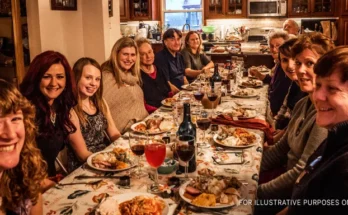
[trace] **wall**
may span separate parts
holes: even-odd
[[[114,16],[109,19],[108,12],[108,0],[78,0],[77,11],[63,11],[51,10],[50,5],[50,1],[37,1],[27,1],[27,6],[30,52],[32,60],[38,54],[47,50],[55,50],[60,52],[66,56],[71,66],[78,58],[87,56],[94,58],[100,63],[104,62],[106,58],[110,55],[110,51],[113,44],[120,36],[119,23],[119,0],[114,0],[113,4]]]

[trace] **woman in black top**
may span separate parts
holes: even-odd
[[[72,108],[77,104],[76,97],[76,87],[70,66],[66,58],[58,52],[51,51],[47,51],[40,54],[34,58],[24,79],[20,86],[20,91],[36,107],[36,123],[38,127],[38,134],[36,138],[37,145],[48,165],[48,175],[52,180],[56,174],[55,161],[59,153],[65,146],[69,142],[76,152],[78,157],[81,161],[85,161],[91,153],[87,149],[86,145],[81,133],[78,117]],[[47,188],[53,184],[52,181],[46,180],[44,187]]]
[[[329,129],[328,138],[322,143],[314,154],[310,157],[305,170],[297,179],[293,192],[292,199],[301,201],[302,206],[290,206],[286,214],[345,214],[347,209],[348,189],[348,138],[347,134],[348,128],[348,47],[339,47],[324,55],[320,58],[315,66],[316,82],[316,87],[313,96],[314,103],[317,110],[316,121],[319,126]],[[323,201],[320,204],[313,206],[313,201]]]
[[[141,75],[143,83],[142,88],[144,93],[145,103],[145,107],[150,114],[155,110],[162,105],[161,101],[173,95],[171,92],[170,87],[163,74],[161,70],[153,64],[154,60],[154,53],[150,42],[146,38],[142,38],[137,41],[137,45],[139,49],[141,69]]]

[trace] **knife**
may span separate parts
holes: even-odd
[[[82,175],[78,175],[80,176],[75,176],[75,179],[81,180],[82,179],[102,179],[107,178],[114,179],[118,179],[126,175],[112,175],[96,176],[92,176]]]

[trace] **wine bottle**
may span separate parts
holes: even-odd
[[[193,137],[193,141],[188,141],[189,144],[195,144],[196,134],[196,128],[195,124],[193,124],[191,120],[190,109],[190,104],[188,103],[184,103],[184,118],[178,129],[177,133],[178,137],[183,136],[191,136]],[[188,172],[194,172],[196,169],[196,152],[193,157],[188,163]],[[185,171],[185,166],[184,162],[180,162],[179,160],[179,168],[180,172],[184,173]],[[176,140],[179,141],[181,140]]]
[[[214,73],[212,77],[211,78],[211,88],[214,89],[219,89],[221,87],[222,79],[219,73],[218,68],[218,64],[215,64],[214,69]]]

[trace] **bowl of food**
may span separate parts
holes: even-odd
[[[159,174],[169,174],[175,171],[177,166],[177,163],[174,159],[166,158],[162,165],[159,168],[158,166],[158,170],[157,170]]]
[[[202,29],[203,32],[206,33],[211,33],[215,32],[215,27],[213,26],[203,26]]]

